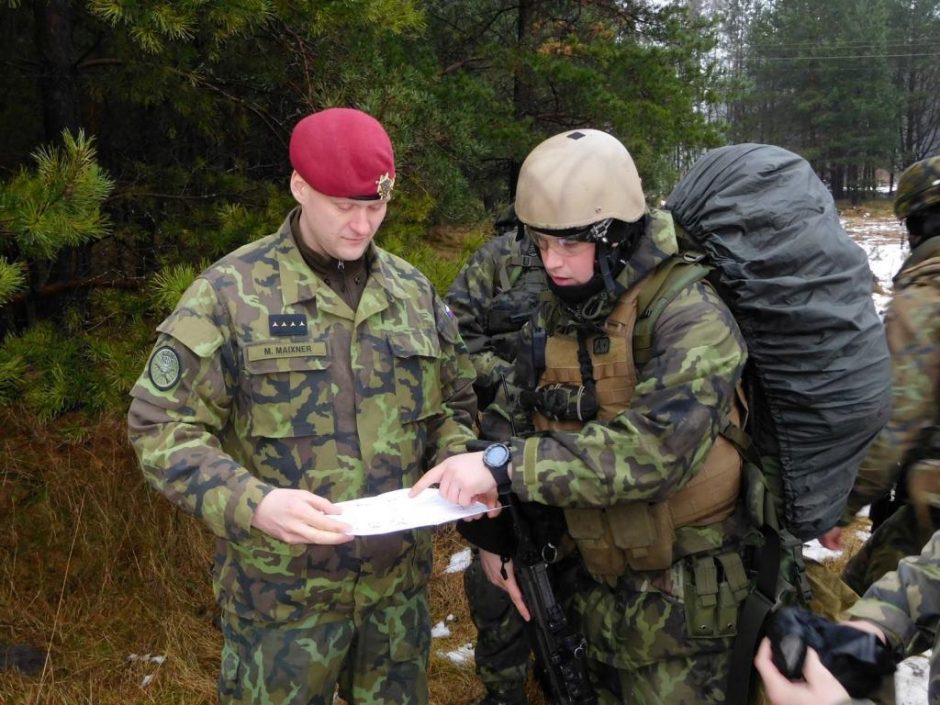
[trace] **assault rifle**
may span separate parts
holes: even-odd
[[[512,559],[516,578],[531,616],[527,628],[537,663],[541,668],[543,684],[554,705],[596,705],[597,700],[588,680],[584,663],[586,644],[585,638],[572,629],[555,595],[549,574],[549,567],[556,557],[556,549],[550,540],[539,540],[539,534],[549,532],[537,531],[515,493],[508,491],[499,494],[505,509],[494,519],[485,518],[458,522],[458,530],[468,541],[484,550]],[[468,444],[468,450],[480,450],[489,444],[485,440]],[[558,512],[557,508],[545,507],[546,512]]]
[[[548,573],[550,563],[554,561],[556,548],[549,542],[540,547],[536,541],[530,523],[519,506],[519,500],[513,492],[506,492],[500,496],[512,519],[517,548],[512,556],[515,575],[531,617],[528,627],[537,661],[542,667],[545,684],[555,705],[596,705],[597,699],[587,678],[584,661],[587,645],[584,637],[571,629],[563,610],[556,598]]]

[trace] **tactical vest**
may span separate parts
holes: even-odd
[[[734,511],[741,488],[741,458],[735,447],[720,434],[699,472],[680,490],[661,503],[632,502],[608,508],[568,508],[565,512],[569,533],[576,543],[588,570],[598,580],[607,580],[623,574],[627,567],[635,571],[664,570],[680,557],[674,554],[677,527],[714,524],[728,518]],[[650,277],[646,277],[622,296],[603,325],[608,341],[594,344],[602,335],[591,336],[586,342],[593,367],[598,407],[596,419],[607,422],[629,406],[637,381],[634,353],[634,332],[638,311],[637,300]],[[538,387],[553,384],[582,385],[582,376],[576,336],[552,335],[546,341],[545,366]],[[534,422],[537,430],[579,430],[584,422],[572,420],[552,420],[535,410]],[[740,427],[740,416],[736,408],[731,410],[730,423]]]

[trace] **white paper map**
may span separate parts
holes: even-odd
[[[440,524],[483,513],[489,510],[482,502],[475,502],[466,508],[440,497],[437,488],[426,489],[413,498],[408,497],[409,488],[405,488],[370,497],[335,503],[344,511],[332,517],[351,526],[350,534],[363,536],[390,533],[425,526]]]

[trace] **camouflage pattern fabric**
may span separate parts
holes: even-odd
[[[903,219],[916,212],[940,203],[940,156],[935,156],[918,161],[907,168],[901,175],[898,182],[897,195],[895,201],[895,212],[898,218]]]
[[[427,659],[430,636],[430,619],[424,590],[408,594],[391,595],[372,607],[343,616],[318,611],[296,622],[274,624],[243,619],[231,614],[223,615],[224,644],[219,689],[221,701],[243,705],[333,705],[337,682],[341,696],[347,703],[421,705],[427,704]]]
[[[932,534],[934,529],[932,524],[924,525],[920,524],[911,505],[905,504],[892,514],[872,535],[846,565],[842,574],[842,580],[858,594],[863,594],[871,585],[888,572],[895,570],[900,560],[907,556],[917,554]]]
[[[450,286],[445,299],[457,318],[460,332],[468,348],[477,376],[475,386],[483,408],[494,398],[502,376],[511,379],[516,350],[518,331],[538,306],[540,294],[547,289],[546,277],[537,250],[528,238],[520,241],[516,240],[516,228],[484,243],[470,258]]]
[[[940,239],[934,238],[925,242],[911,254],[894,281],[894,294],[886,313],[885,325],[892,362],[892,414],[888,423],[876,438],[859,469],[858,477],[847,504],[845,518],[850,519],[862,508],[886,492],[894,481],[901,460],[913,448],[924,429],[934,423],[940,403],[937,395],[940,388],[940,319],[936,314],[940,307],[940,255],[936,254]]]
[[[531,649],[525,624],[506,592],[491,583],[482,569],[478,555],[474,553],[473,560],[464,575],[464,587],[468,600],[471,616],[479,634],[474,649],[476,671],[488,692],[506,692],[517,691],[523,688],[526,680]]]
[[[626,502],[661,502],[696,474],[718,435],[720,423],[729,413],[746,359],[745,344],[732,314],[707,283],[697,282],[679,294],[657,320],[650,361],[637,371],[637,383],[630,405],[608,422],[591,421],[576,431],[550,431],[513,442],[513,491],[523,500],[564,507],[605,507]],[[732,570],[740,559],[738,544],[747,523],[741,510],[719,524],[678,528],[674,549],[675,563],[665,571],[624,572],[613,585],[591,581],[573,597],[573,619],[587,637],[589,667],[602,703],[723,703],[737,610],[749,589],[742,572]],[[646,234],[617,280],[630,288],[678,249],[670,215],[655,211]],[[555,336],[582,325],[601,324],[617,302],[604,291],[580,307],[542,306],[537,323]],[[532,340],[532,325],[524,327],[522,341]]]
[[[925,431],[935,423],[940,402],[940,319],[936,315],[940,308],[940,238],[932,238],[922,244],[911,254],[894,281],[894,294],[886,315],[885,324],[892,361],[892,414],[888,423],[876,438],[860,468],[843,517],[847,522],[863,507],[887,492],[896,479],[903,460],[922,441]],[[849,563],[845,577],[849,585],[860,594],[886,570],[893,569],[899,558],[917,550],[936,526],[919,527],[906,522],[914,515],[906,514],[879,527],[866,547]]]
[[[418,530],[358,539],[339,546],[285,544],[250,526],[256,506],[274,488],[304,489],[337,502],[411,486],[431,464],[466,448],[475,411],[472,369],[454,319],[425,277],[409,264],[375,247],[369,254],[372,269],[355,312],[305,264],[295,244],[288,218],[277,232],[241,248],[208,268],[186,291],[174,312],[158,326],[159,336],[148,366],[131,392],[129,434],[147,480],[173,502],[202,520],[218,536],[213,586],[226,619],[249,620],[276,631],[279,624],[300,624],[316,615],[323,624],[377,608],[399,593],[416,594],[424,589],[431,569],[431,530]],[[395,617],[380,612],[372,618],[391,625]],[[423,644],[423,634],[413,633],[412,638]],[[426,661],[426,649],[414,662]]]
[[[518,240],[514,228],[484,243],[471,257],[451,285],[445,298],[457,317],[460,333],[467,345],[477,376],[474,386],[482,408],[495,396],[504,377],[511,386],[518,332],[538,306],[540,294],[548,288],[539,253],[529,239]],[[480,567],[479,558],[475,556],[464,577],[464,585],[472,618],[479,634],[475,647],[476,672],[490,693],[517,691],[524,687],[531,650],[524,622],[504,591],[490,583]],[[515,418],[515,432],[522,433],[531,425],[528,415],[520,412]],[[491,429],[483,428],[483,436],[495,440],[508,440],[509,432],[497,438]]]
[[[936,532],[923,548],[921,554],[904,558],[898,565],[896,570],[887,574],[869,588],[863,597],[849,611],[850,617],[865,619],[878,625],[884,632],[898,659],[931,648],[928,700],[931,704],[940,702],[940,646],[937,642],[938,633],[937,628],[940,623],[940,532]]]

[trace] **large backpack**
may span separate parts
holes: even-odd
[[[733,313],[746,340],[749,357],[744,379],[749,405],[748,433],[770,477],[771,489],[782,493],[782,523],[793,535],[804,540],[817,537],[836,525],[869,444],[887,421],[890,411],[890,361],[883,326],[871,298],[873,278],[865,252],[849,238],[841,225],[831,196],[805,159],[780,147],[758,144],[739,144],[712,150],[699,158],[665,203],[680,231],[680,248],[700,251],[713,271],[707,276]]]

